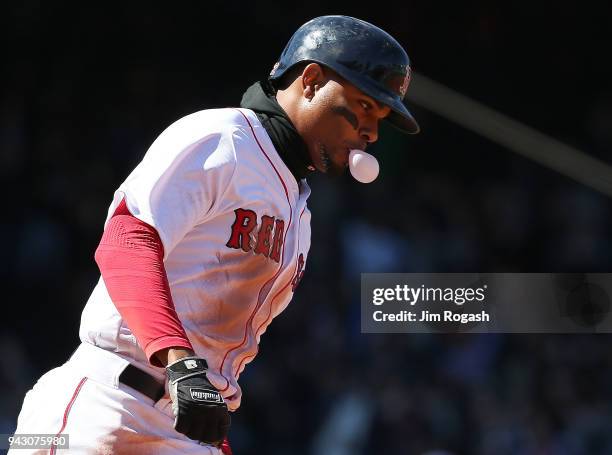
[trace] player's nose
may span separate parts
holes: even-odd
[[[373,119],[368,119],[363,122],[360,129],[360,136],[365,142],[369,143],[373,143],[377,141],[378,137],[378,121]]]

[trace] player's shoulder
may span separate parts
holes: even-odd
[[[168,163],[176,159],[185,160],[194,160],[201,163],[205,163],[204,168],[214,167],[241,168],[252,166],[256,164],[258,154],[252,154],[252,149],[257,147],[256,130],[262,126],[253,111],[245,109],[233,108],[218,108],[198,111],[182,117],[169,126],[161,133],[148,150],[145,160],[157,160],[163,163]]]
[[[230,133],[238,129],[242,129],[249,124],[248,117],[256,118],[252,112],[247,110],[235,108],[219,108],[215,109],[207,109],[195,112],[180,118],[168,127],[167,131],[172,131],[190,135],[203,135],[219,133],[219,134]]]
[[[200,163],[204,162],[214,167],[225,165],[233,166],[236,160],[235,149],[233,138],[235,129],[240,128],[244,118],[237,109],[208,109],[195,112],[180,118],[163,130],[151,145],[144,158],[144,162],[153,162],[166,167],[172,163],[195,161]]]
[[[177,153],[186,150],[201,149],[209,149],[213,150],[221,146],[231,146],[236,129],[243,129],[247,123],[244,115],[238,108],[221,108],[219,109],[208,109],[195,112],[182,117],[177,120],[164,129],[154,142],[150,150],[162,149],[166,153],[173,150]]]

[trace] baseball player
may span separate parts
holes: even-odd
[[[240,374],[257,353],[259,340],[273,318],[287,307],[305,271],[310,243],[310,214],[306,202],[311,191],[305,178],[314,171],[339,175],[348,167],[357,179],[370,182],[377,174],[377,162],[363,150],[378,139],[378,123],[384,118],[406,133],[418,133],[419,127],[402,102],[410,80],[410,61],[405,51],[389,34],[371,24],[345,15],[314,18],[295,32],[268,78],[251,86],[243,96],[241,107],[205,110],[181,118],[160,134],[142,160],[115,192],[95,258],[102,275],[83,310],[80,329],[81,344],[65,364],[46,373],[26,395],[15,433],[67,435],[72,453],[213,454],[230,453],[227,437],[231,412],[238,410],[241,401]],[[62,448],[58,445],[50,447],[50,454]]]

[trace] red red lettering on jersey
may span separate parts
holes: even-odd
[[[250,238],[250,234],[257,225],[257,216],[254,211],[240,208],[235,210],[236,219],[232,226],[230,238],[226,245],[228,247],[237,249],[241,247],[243,251],[247,252],[251,250]]]
[[[274,217],[263,215],[261,218],[261,225],[258,234],[257,243],[254,252],[257,254],[262,254],[266,257],[268,257],[270,252],[270,243],[272,230],[274,226]]]
[[[284,220],[277,219],[275,224],[276,224],[274,232],[274,236],[270,256],[271,259],[278,263],[280,261],[280,257],[282,248],[284,231]]]
[[[304,272],[304,258],[302,253],[300,253],[298,260],[298,267],[295,275],[292,281],[292,292],[296,292],[295,291],[301,280],[303,276]]]
[[[284,227],[284,221],[271,216],[263,215],[261,221],[254,248],[251,244],[251,234],[257,226],[258,215],[254,211],[240,208],[235,210],[236,218],[231,228],[231,233],[230,238],[226,245],[231,248],[241,249],[246,252],[252,251],[256,254],[260,254],[273,260],[278,263],[280,259],[283,241]],[[274,231],[273,239],[271,240],[273,229]]]

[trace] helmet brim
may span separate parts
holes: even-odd
[[[408,134],[418,134],[420,131],[420,126],[404,104],[397,99],[396,102],[389,106],[392,110],[390,114],[385,119],[395,127],[401,131]]]

